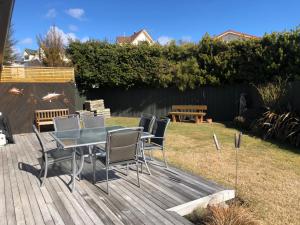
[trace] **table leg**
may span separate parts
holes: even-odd
[[[148,166],[145,155],[144,148],[144,140],[142,140],[141,147],[141,154],[143,161],[143,163],[145,163],[146,168],[150,176],[151,174],[151,172]]]
[[[93,155],[92,159],[93,173],[93,184],[95,184],[96,180],[96,170],[95,172],[96,168],[96,153],[94,147],[93,149]]]
[[[75,190],[76,174],[76,166],[77,168],[76,161],[76,150],[74,147],[72,155],[72,176],[71,191],[73,192]]]

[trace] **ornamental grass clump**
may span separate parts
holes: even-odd
[[[265,111],[260,118],[256,120],[256,122],[252,128],[254,132],[261,134],[264,139],[268,139],[273,138],[282,141],[288,142],[296,146],[300,146],[300,119],[298,114],[290,110],[286,110],[287,107],[285,106],[284,102],[287,92],[287,81],[283,81],[282,79],[277,79],[277,82],[269,83],[265,85],[261,85],[256,87],[257,90],[260,95],[266,110]]]
[[[227,207],[215,205],[211,206],[208,206],[207,209],[199,208],[197,209],[191,214],[188,217],[192,223],[193,222],[196,225],[258,225],[259,223],[254,217],[248,209],[241,206],[237,204],[232,204]]]

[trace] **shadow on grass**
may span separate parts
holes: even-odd
[[[233,122],[221,122],[228,128],[230,128],[238,130],[244,134],[249,135],[247,136],[258,138],[262,140],[267,142],[276,146],[282,150],[292,152],[298,154],[300,154],[300,150],[299,147],[296,147],[291,144],[287,143],[286,143],[283,141],[272,139],[264,139],[259,135],[252,132],[250,130],[244,129],[235,125]]]

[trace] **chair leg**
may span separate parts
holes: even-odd
[[[137,170],[136,168],[137,172],[137,177],[138,187],[140,187],[139,173],[139,167],[138,169],[139,165],[138,167],[138,162],[136,162],[136,166]]]
[[[149,175],[152,175],[147,162],[145,159],[144,163]]]
[[[91,163],[92,161],[92,148],[91,150],[92,146],[87,147],[89,148],[89,156]]]
[[[149,153],[150,155],[150,159],[152,162],[153,158],[153,154],[152,150],[148,151],[151,153]]]
[[[45,165],[44,163],[41,167],[40,172],[38,176],[39,180],[40,179],[44,170],[45,166]]]
[[[81,181],[82,177],[82,173],[81,171],[78,175],[78,180]],[[79,163],[78,165],[76,160],[77,168],[78,171],[80,167]]]
[[[165,149],[163,147],[162,150],[164,160],[165,166],[167,169],[168,167],[168,166],[165,153]]]
[[[43,179],[41,184],[41,188],[43,186],[47,177],[48,168],[49,167],[45,165],[44,168],[44,174]]]
[[[110,167],[106,166],[106,175],[107,189],[107,193],[109,196],[109,186],[108,181],[109,183],[108,176],[109,168]]]
[[[93,173],[93,182],[95,185],[96,181],[96,170],[95,172],[96,168],[96,153],[94,153],[93,160],[92,159]]]

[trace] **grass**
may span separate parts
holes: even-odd
[[[243,199],[255,216],[260,220],[261,224],[300,224],[300,150],[285,146],[268,142],[248,135],[244,135],[242,141],[242,146],[239,152],[239,162],[238,185],[237,191],[239,198]],[[227,127],[223,124],[218,123],[197,125],[190,123],[171,123],[167,132],[167,157],[169,163],[188,171],[215,181],[230,188],[234,188],[235,174],[235,166],[234,135],[237,130]],[[117,117],[108,119],[107,124],[115,124],[127,126],[137,126],[138,122],[138,118],[124,118]],[[219,154],[215,149],[212,137],[213,133],[217,134],[222,150]],[[156,152],[155,157],[161,157],[161,152]]]
[[[193,211],[187,218],[191,221],[196,225],[229,225],[227,224],[234,225],[258,225],[259,223],[246,208],[243,207],[236,204],[232,204],[227,207],[217,206],[209,206],[205,209],[201,208],[199,208]]]

